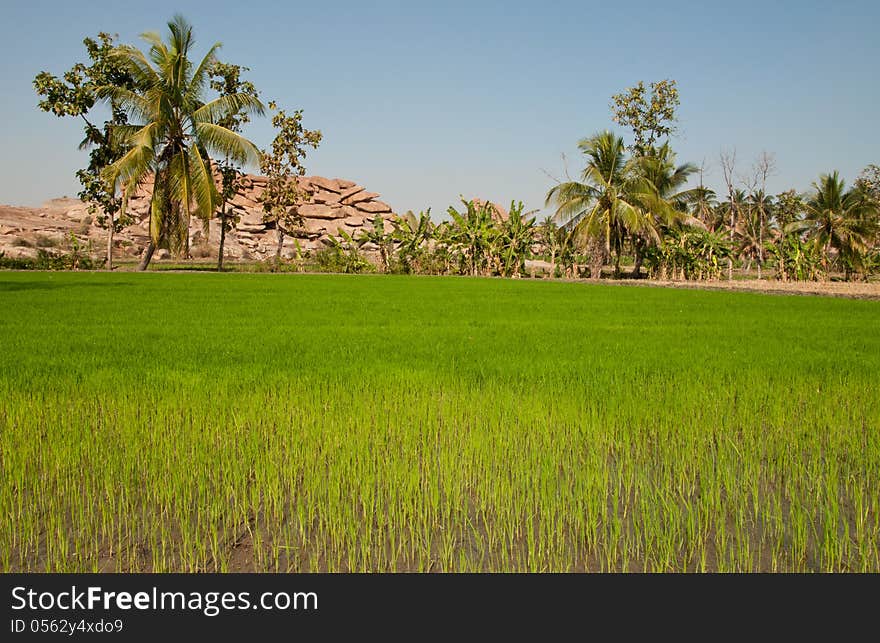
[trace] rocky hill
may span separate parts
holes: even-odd
[[[75,238],[80,245],[91,242],[96,258],[106,254],[107,231],[96,224],[97,217],[89,212],[87,204],[75,199],[63,198],[49,201],[39,208],[0,206],[0,251],[8,257],[34,257],[41,248],[49,250],[69,248]],[[337,236],[341,229],[353,235],[377,215],[384,219],[386,230],[391,230],[392,207],[378,199],[379,195],[350,180],[312,176],[298,178],[301,189],[309,196],[309,202],[298,208],[304,221],[295,238],[286,237],[282,252],[285,257],[293,257],[297,242],[302,250],[315,250],[325,245],[329,236]],[[274,255],[277,241],[274,225],[264,223],[260,198],[266,186],[266,176],[246,175],[240,181],[239,191],[231,201],[231,211],[238,221],[236,229],[227,235],[224,255],[230,259],[262,260]],[[115,237],[114,258],[136,258],[142,254],[149,240],[149,206],[152,186],[146,183],[131,200],[127,212],[134,222]],[[195,258],[216,256],[220,239],[219,219],[211,220],[206,234],[202,220],[193,218],[190,227],[191,253]],[[169,257],[167,251],[159,251],[154,258],[161,259]]]

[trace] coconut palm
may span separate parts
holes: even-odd
[[[615,254],[615,275],[619,275],[620,257],[628,234],[644,234],[654,239],[658,238],[653,216],[643,208],[642,204],[650,190],[634,170],[633,162],[627,160],[623,139],[606,130],[580,142],[578,146],[588,160],[580,181],[561,182],[547,193],[546,204],[556,203],[555,217],[565,228],[575,228],[579,241],[589,238],[595,242],[591,245],[591,278],[598,278],[604,259],[611,254]]]
[[[876,205],[859,189],[846,190],[844,181],[836,172],[821,175],[818,181],[813,183],[814,192],[807,201],[804,208],[805,214],[803,219],[789,224],[788,231],[805,232],[808,241],[823,251],[823,266],[827,274],[832,249],[836,252],[849,280],[853,271],[864,271],[863,259],[878,228],[878,214]]]
[[[688,214],[690,209],[701,204],[707,197],[705,188],[700,187],[685,189],[685,185],[698,168],[691,164],[675,165],[675,156],[666,142],[651,155],[639,157],[634,160],[635,171],[639,180],[633,182],[632,190],[634,198],[638,201],[642,209],[653,217],[653,225],[645,229],[662,233],[674,226],[689,225],[701,228],[706,228],[701,220]],[[639,277],[644,255],[644,248],[657,236],[634,231],[632,238],[635,257],[633,276]]]
[[[190,58],[194,41],[191,27],[179,14],[168,23],[169,32],[167,43],[156,33],[146,33],[141,36],[150,46],[148,55],[132,46],[119,46],[114,55],[135,80],[136,90],[113,86],[101,87],[99,96],[114,101],[128,113],[132,124],[117,127],[114,134],[130,148],[125,155],[107,168],[105,176],[114,187],[122,186],[125,200],[152,174],[154,182],[150,215],[150,241],[139,269],[145,269],[158,245],[167,246],[179,254],[188,244],[189,219],[193,215],[209,219],[221,201],[212,176],[209,153],[243,164],[259,162],[259,151],[250,141],[218,123],[232,114],[243,112],[262,114],[263,106],[256,97],[243,93],[225,95],[205,103],[203,96],[220,43],[215,43],[197,65]]]

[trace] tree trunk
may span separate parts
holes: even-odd
[[[280,267],[281,254],[284,236],[284,231],[280,224],[276,224],[277,228],[277,243],[275,256],[274,261],[274,271],[278,271]]]
[[[762,264],[764,259],[763,254],[763,211],[759,219],[759,236],[758,255],[757,264],[758,280],[762,279]]]
[[[639,242],[635,244],[635,249],[634,266],[632,272],[632,277],[635,279],[640,279],[641,268],[643,263],[644,258],[643,253],[643,244]]]
[[[155,246],[151,239],[146,249],[142,260],[138,267],[138,271],[145,271],[149,265],[155,250]]]
[[[115,229],[114,217],[111,212],[108,230],[107,257],[106,263],[108,272],[113,270],[113,260],[112,253]]]
[[[226,204],[224,201],[221,212],[221,227],[218,260],[218,266],[217,268],[218,272],[223,272],[223,267],[224,249],[226,230]]]
[[[590,257],[590,279],[597,279],[601,278],[601,274],[605,259],[605,246],[603,241],[592,236],[588,249]]]
[[[619,249],[615,254],[614,275],[615,279],[619,279],[621,276],[620,264],[621,258],[621,253]]]

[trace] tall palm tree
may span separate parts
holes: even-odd
[[[623,139],[607,130],[579,142],[578,146],[588,160],[580,181],[568,181],[557,184],[547,193],[546,204],[556,203],[555,218],[566,228],[575,228],[580,242],[587,238],[597,243],[591,244],[591,278],[598,278],[605,257],[615,254],[615,275],[619,275],[620,257],[628,234],[644,233],[654,239],[658,237],[653,217],[641,204],[648,192],[643,180],[634,171],[633,162],[627,160]]]
[[[220,43],[212,45],[202,60],[194,65],[190,58],[194,42],[192,27],[178,14],[168,24],[169,31],[167,44],[157,33],[146,32],[141,36],[150,46],[148,56],[133,46],[119,46],[114,55],[135,81],[136,91],[116,86],[101,87],[98,95],[119,105],[129,114],[131,124],[117,127],[114,134],[130,148],[125,155],[107,168],[105,176],[114,187],[122,185],[124,202],[150,174],[154,179],[150,215],[150,242],[140,266],[141,270],[145,269],[158,245],[168,246],[178,254],[188,245],[189,220],[192,215],[208,220],[221,200],[211,174],[209,152],[245,165],[258,163],[259,153],[255,145],[243,137],[218,123],[232,114],[243,111],[260,115],[264,108],[256,97],[243,93],[225,95],[205,103],[203,95]]]
[[[675,165],[675,155],[667,142],[660,147],[656,149],[652,155],[640,157],[634,160],[635,170],[640,180],[635,181],[633,185],[633,193],[644,211],[653,216],[653,224],[650,229],[661,232],[668,230],[674,226],[689,225],[701,228],[706,228],[701,220],[690,215],[689,210],[704,201],[707,197],[705,188],[697,187],[688,189],[684,187],[692,175],[699,170],[696,166],[690,163]],[[639,276],[644,257],[644,249],[651,240],[651,236],[641,233],[634,233],[632,238],[635,257],[633,272],[634,278]]]
[[[796,232],[806,232],[808,241],[823,251],[823,266],[827,274],[832,249],[836,251],[849,280],[853,270],[862,271],[865,252],[869,249],[872,239],[878,228],[878,214],[876,205],[859,189],[846,190],[844,181],[836,171],[829,175],[824,173],[813,185],[814,191],[805,204],[805,214],[803,219],[789,224],[788,230]]]

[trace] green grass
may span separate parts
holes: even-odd
[[[377,571],[642,570],[880,571],[880,303],[839,299],[505,280],[376,276],[285,275],[4,273],[0,277],[0,571],[185,570]]]

